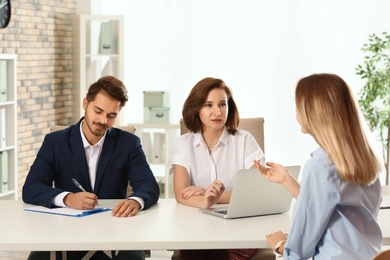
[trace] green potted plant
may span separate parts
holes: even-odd
[[[380,37],[374,34],[369,35],[368,43],[363,45],[362,50],[365,55],[363,64],[356,67],[356,74],[366,81],[366,83],[360,92],[359,104],[371,130],[375,133],[382,145],[383,151],[383,160],[385,165],[386,175],[386,185],[389,185],[389,168],[390,154],[389,150],[390,128],[390,35],[384,31]]]

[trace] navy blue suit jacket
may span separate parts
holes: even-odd
[[[71,179],[74,178],[89,192],[96,194],[99,199],[125,199],[128,183],[129,181],[134,192],[131,196],[143,198],[145,202],[144,210],[156,203],[159,197],[159,188],[154,176],[147,162],[138,137],[128,132],[116,128],[112,128],[107,131],[105,139],[97,166],[95,186],[93,191],[90,183],[89,172],[80,131],[80,126],[81,120],[77,124],[63,130],[47,134],[26,179],[23,189],[22,197],[24,202],[47,207],[55,207],[52,203],[52,198],[60,193],[65,191],[74,192],[80,192],[80,189],[75,186]]]

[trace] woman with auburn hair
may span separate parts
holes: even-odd
[[[231,92],[225,83],[220,79],[208,77],[201,80],[193,87],[183,106],[182,114],[184,123],[190,132],[179,137],[175,141],[172,154],[174,189],[176,200],[185,205],[201,208],[208,208],[216,203],[229,203],[235,175],[239,169],[248,169],[255,166],[252,160],[264,158],[263,152],[252,135],[248,132],[237,128],[239,121],[239,113]],[[180,250],[181,259],[248,259],[258,250],[254,249],[227,249],[225,250]],[[264,250],[267,252],[275,258],[271,250]]]
[[[378,175],[382,169],[382,163],[369,140],[361,113],[352,92],[344,80],[335,74],[314,74],[300,80],[297,85],[295,95],[297,120],[301,126],[302,133],[311,135],[320,147],[312,153],[303,170],[301,186],[282,165],[271,162],[266,163],[268,168],[256,163],[262,175],[271,181],[281,183],[297,198],[294,209],[292,227],[288,236],[281,231],[267,235],[267,240],[276,253],[283,255],[285,259],[370,259],[381,250],[382,234],[377,219],[381,201],[381,187]]]

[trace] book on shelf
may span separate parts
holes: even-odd
[[[111,23],[109,22],[102,22],[100,28],[99,42],[99,46],[98,50],[100,54],[112,54],[113,52],[113,43],[112,32]]]
[[[109,75],[113,76],[114,74],[114,68],[112,60],[111,59],[107,61],[101,73],[101,76],[105,76]]]
[[[142,147],[146,157],[147,162],[151,162],[151,155],[152,145],[151,136],[149,132],[142,132]]]
[[[87,69],[87,74],[86,72],[87,80],[87,84],[88,86],[93,83],[97,81],[100,78],[101,74],[101,61],[99,60],[93,60],[89,65]]]
[[[153,147],[152,151],[153,155],[152,162],[155,163],[163,163],[165,159],[164,147],[165,147],[165,133],[155,132],[153,134]]]
[[[3,193],[8,191],[8,152],[6,151],[0,151],[0,193]]]
[[[6,66],[7,64],[5,60],[0,60],[0,102],[6,102],[7,100],[7,75]]]
[[[0,108],[0,148],[5,148],[6,146],[6,108]]]

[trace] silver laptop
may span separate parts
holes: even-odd
[[[237,218],[275,214],[284,213],[289,210],[293,197],[291,194],[283,185],[269,181],[260,175],[258,169],[244,169],[237,172],[229,205],[215,205],[209,209],[200,209],[203,212],[228,219],[233,218]],[[288,166],[286,167],[297,180],[300,172],[300,166]]]

